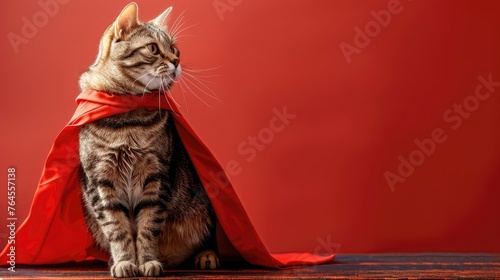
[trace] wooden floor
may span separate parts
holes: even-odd
[[[348,279],[385,278],[440,279],[461,278],[500,279],[500,255],[488,254],[368,254],[359,255],[339,254],[331,264],[307,267],[298,267],[279,270],[268,270],[241,265],[221,269],[213,271],[179,270],[169,271],[164,278],[171,279],[314,279]],[[71,278],[80,279],[111,279],[105,263],[97,262],[87,262],[87,263],[41,266],[18,266],[15,273],[9,272],[5,267],[1,267],[0,275],[2,279],[65,279]]]

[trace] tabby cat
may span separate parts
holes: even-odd
[[[80,148],[82,197],[87,225],[97,244],[110,253],[110,272],[113,277],[162,276],[164,269],[187,264],[190,259],[198,269],[214,269],[220,264],[214,249],[215,215],[207,195],[174,126],[173,119],[169,111],[140,108],[130,112],[101,119],[83,126],[79,134]],[[144,95],[159,89],[166,91],[180,74],[179,53],[174,40],[163,25],[170,12],[171,7],[150,22],[139,22],[138,17],[138,7],[134,2],[125,7],[116,20],[108,28],[101,39],[98,56],[94,64],[80,78],[81,90],[97,90],[115,94]]]

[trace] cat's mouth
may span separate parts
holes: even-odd
[[[176,69],[177,70],[175,66],[166,64],[168,65],[163,65],[159,66],[156,70],[156,75],[170,78],[172,79],[176,77],[178,73],[177,73]]]
[[[138,78],[145,86],[145,90],[151,91],[159,89],[165,89],[163,90],[169,89],[172,84],[173,84],[175,79],[180,76],[181,70],[180,65],[175,66],[166,64],[168,65],[162,65],[158,67],[153,71],[147,74],[149,75],[144,75]]]

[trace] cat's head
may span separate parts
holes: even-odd
[[[138,18],[138,6],[133,2],[124,8],[117,18],[107,29],[101,39],[97,58],[93,65],[80,78],[80,86],[82,90],[90,89],[113,93],[138,95],[157,90],[167,90],[181,73],[180,54],[175,44],[175,39],[168,33],[165,22],[172,10],[171,6],[156,18],[148,22],[140,22]]]

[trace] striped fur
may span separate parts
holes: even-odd
[[[200,257],[195,257],[194,253],[213,248],[214,238],[215,216],[209,200],[174,126],[173,119],[168,111],[138,109],[127,113],[108,117],[83,126],[80,132],[80,148],[82,197],[87,225],[97,244],[110,253],[110,273],[115,277],[161,276],[166,268],[179,266],[192,257],[200,268],[213,268],[219,265],[214,251],[204,251],[202,256],[206,263],[200,263]],[[117,19],[106,31],[101,41],[97,61],[81,76],[80,83],[82,90],[92,89],[118,94],[146,94],[152,90],[167,89],[180,72],[179,53],[167,32],[160,24],[165,20],[170,9],[148,24],[137,21],[137,5],[131,4],[125,8]]]

